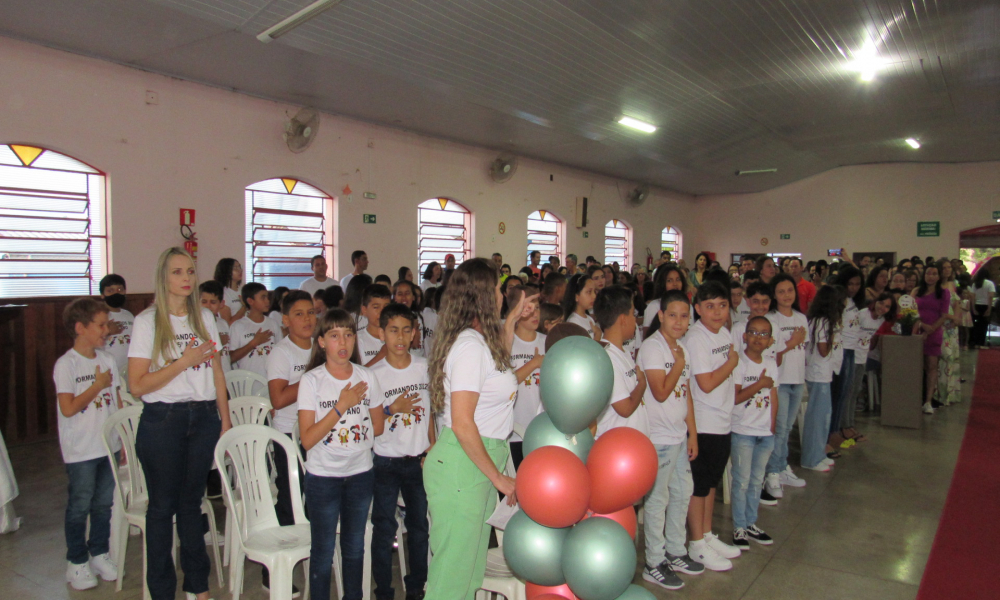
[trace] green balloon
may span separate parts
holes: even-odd
[[[608,405],[612,391],[614,374],[610,359],[603,347],[590,337],[573,336],[562,339],[549,349],[542,364],[540,376],[540,390],[541,400],[546,412],[557,429],[565,434],[575,434],[587,428]]]
[[[639,585],[633,584],[628,586],[625,592],[616,599],[614,600],[656,600],[656,597],[647,589]]]
[[[535,449],[545,446],[558,446],[569,450],[575,454],[585,463],[595,440],[588,428],[574,435],[566,434],[555,427],[547,413],[543,412],[535,417],[526,429],[523,441],[523,453],[525,457]]]
[[[634,576],[636,567],[636,550],[632,539],[623,527],[615,521],[602,517],[590,517],[574,526],[566,538],[562,559],[563,572],[570,589],[582,600],[615,600],[626,591]]]
[[[565,539],[572,528],[550,528],[539,524],[530,519],[523,510],[515,513],[508,522],[503,537],[503,551],[506,561],[512,572],[522,579],[543,586],[557,586],[566,583],[562,567],[562,553]]]

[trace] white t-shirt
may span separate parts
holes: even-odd
[[[760,390],[748,400],[734,406],[731,424],[733,433],[751,436],[772,436],[771,427],[772,422],[771,413],[771,390],[776,389],[772,387]],[[753,385],[757,382],[764,371],[773,379],[778,369],[777,364],[773,359],[764,357],[761,363],[755,363],[741,351],[739,363],[734,371],[734,394],[736,385],[740,385],[744,389]]]
[[[359,329],[357,333],[357,342],[361,365],[366,364],[375,357],[384,345],[383,341],[372,335],[365,329]]]
[[[747,321],[751,313],[751,310],[746,298],[744,297],[738,307],[733,311],[733,322],[734,324],[739,321]]]
[[[315,277],[311,277],[300,283],[299,289],[308,293],[312,296],[314,296],[316,292],[334,285],[339,285],[339,283],[334,279],[328,277],[323,281],[318,281]]]
[[[859,315],[859,324],[860,330],[859,347],[855,351],[855,364],[865,364],[867,360],[871,341],[877,331],[885,321],[884,317],[874,318],[869,309],[862,309]]]
[[[731,416],[735,400],[734,386],[732,374],[709,393],[703,391],[696,381],[696,375],[715,371],[728,361],[728,354],[732,344],[731,334],[725,327],[721,327],[718,333],[712,333],[700,319],[689,330],[683,339],[688,353],[688,360],[692,369],[691,389],[698,433],[727,434],[731,433]]]
[[[127,364],[128,360],[128,349],[132,334],[134,319],[133,315],[129,310],[121,309],[117,312],[108,312],[109,326],[114,322],[119,323],[122,327],[122,332],[108,336],[103,350],[111,354],[115,361],[116,365],[116,371],[121,372]]]
[[[596,323],[594,319],[588,315],[582,316],[575,312],[572,312],[566,321],[572,323],[576,324],[582,327],[593,337],[594,328]]]
[[[846,301],[846,305],[842,314],[842,342],[844,350],[857,350],[861,333],[860,331],[859,310],[853,300],[849,298]]]
[[[230,308],[232,315],[236,315],[244,306],[241,295],[238,291],[234,290],[227,286],[228,287],[224,287],[223,302],[225,304]]]
[[[731,334],[732,341],[738,352],[744,352],[746,348],[746,343],[743,338],[746,331],[748,320],[744,320],[739,322],[734,322]],[[776,343],[773,342],[763,353],[764,357],[776,360],[776,355],[778,347]],[[778,329],[775,323],[771,318],[771,313],[765,316],[771,324],[772,328],[772,339],[776,339]],[[778,375],[775,371],[772,376]]]
[[[975,293],[975,304],[978,306],[989,306],[989,293],[996,293],[996,287],[992,280],[984,279],[982,288],[973,286]]]
[[[86,407],[71,417],[65,417],[57,405],[57,419],[61,451],[65,464],[80,462],[107,456],[103,443],[103,426],[108,417],[117,409],[118,392],[121,388],[120,376],[114,359],[110,353],[97,349],[95,359],[87,358],[71,348],[55,362],[54,377],[56,393],[79,395],[91,387],[95,379],[95,372],[99,365],[101,371],[110,371],[112,379],[110,386],[100,391]],[[120,450],[120,442],[116,435],[114,451]]]
[[[190,367],[181,373],[160,389],[141,396],[144,402],[160,402],[169,403],[189,401],[214,401],[217,397],[212,364],[219,357],[217,356],[207,362]],[[197,336],[189,326],[188,318],[170,315],[171,326],[174,334],[174,344],[168,356],[160,355],[156,361],[151,362],[149,371],[153,372],[180,358],[190,340],[196,340],[196,346],[206,343],[214,342],[217,350],[221,345],[214,315],[207,309],[201,308],[202,321],[210,339],[206,340]],[[153,360],[155,306],[145,310],[136,317],[128,356]]]
[[[426,358],[427,354],[425,352],[423,336],[424,324],[422,313],[414,313],[416,319],[414,325],[414,335],[415,339],[419,338],[420,342],[420,347],[416,348],[410,348],[409,353],[413,356],[422,358]]]
[[[612,428],[621,427],[628,427],[638,430],[646,436],[650,437],[650,426],[645,404],[642,400],[634,412],[627,418],[620,416],[611,404],[628,398],[638,383],[636,365],[629,354],[609,343],[604,347],[611,360],[614,372],[614,380],[612,392],[609,403],[598,417],[597,430],[595,438],[598,438]]]
[[[312,348],[302,349],[290,338],[286,337],[276,344],[267,358],[266,367],[266,376],[268,381],[281,379],[287,381],[290,386],[299,382],[307,369],[312,352]],[[272,421],[273,428],[290,435],[298,418],[298,410],[297,401],[289,405],[275,411]]]
[[[346,477],[368,471],[373,468],[372,453],[375,438],[371,413],[381,410],[382,394],[377,381],[370,369],[353,364],[351,377],[346,380],[335,379],[323,364],[304,374],[299,382],[297,403],[299,411],[314,411],[317,423],[333,410],[344,387],[364,382],[368,383],[368,390],[360,403],[344,412],[341,418],[323,439],[307,451],[306,470],[311,474],[327,477]]]
[[[686,422],[688,411],[688,395],[690,383],[691,368],[687,358],[690,354],[682,342],[678,342],[685,355],[685,363],[679,379],[673,390],[663,402],[656,401],[648,385],[644,395],[644,400],[649,422],[651,440],[654,445],[676,445],[686,440],[688,430]],[[675,363],[673,353],[663,335],[658,330],[642,343],[638,356],[638,365],[647,376],[652,371],[663,371],[665,375],[670,372]]]
[[[434,340],[434,334],[437,327],[438,315],[436,311],[428,307],[423,309],[422,313],[423,321],[423,347],[425,356],[430,357],[432,352]]]
[[[419,393],[419,399],[413,409],[413,414],[396,413],[386,419],[384,433],[375,439],[374,450],[376,454],[386,457],[395,457],[418,456],[426,451],[430,445],[428,431],[430,406],[428,364],[424,358],[411,356],[410,363],[405,369],[397,369],[389,364],[387,360],[381,360],[370,368],[379,385],[382,395],[380,399],[383,405],[388,407],[403,393]]]
[[[425,292],[429,289],[433,287],[437,287],[440,283],[435,283],[428,279],[423,279],[420,284],[420,288]]]
[[[275,310],[266,314],[267,318],[272,319],[278,327],[280,331],[283,326],[283,315],[280,310]]]
[[[448,354],[444,368],[445,376],[444,382],[445,404],[441,420],[443,427],[451,427],[451,393],[461,391],[477,392],[479,396],[474,416],[474,420],[482,437],[506,440],[512,432],[513,410],[517,393],[517,380],[512,370],[498,371],[484,336],[470,327],[459,334]]]
[[[826,318],[820,318],[815,323],[814,340],[809,344],[806,365],[805,379],[812,382],[823,383],[831,382],[834,371],[836,351],[839,347],[842,357],[842,345],[840,327],[834,329],[833,346],[825,358],[820,354],[818,344],[823,343],[830,343]],[[811,329],[813,323],[809,323]]]
[[[220,337],[220,360],[223,371],[227,373],[232,369],[230,353],[230,325],[222,318],[216,316],[215,321]]]
[[[807,348],[810,340],[808,322],[805,315],[793,309],[792,315],[787,317],[778,311],[769,313],[768,317],[776,328],[775,343],[775,354],[786,347],[796,328],[800,327],[804,329],[806,334],[803,343],[790,350],[783,355],[781,364],[778,368],[778,377],[774,380],[780,384],[803,384],[805,380]]]
[[[265,377],[267,376],[267,360],[274,347],[282,338],[281,328],[271,319],[266,317],[259,323],[252,321],[249,316],[245,316],[230,325],[230,348],[234,351],[244,347],[252,340],[259,330],[272,331],[272,337],[252,350],[245,356],[234,364],[235,368],[251,371]]]
[[[642,333],[642,327],[637,324],[633,336],[623,342],[623,348],[628,355],[632,358],[633,362],[635,362],[643,340]]]
[[[340,285],[346,294],[347,287],[349,283],[354,276],[353,271],[344,276],[340,281]]]
[[[514,421],[521,429],[526,429],[534,417],[544,411],[541,405],[539,389],[540,379],[540,368],[530,373],[524,380],[518,383],[518,393],[514,408]],[[544,355],[546,335],[537,332],[535,340],[529,342],[523,340],[515,334],[511,354],[512,369],[516,370],[529,362],[533,357],[536,351],[540,355]],[[521,441],[521,437],[514,432],[510,441]]]

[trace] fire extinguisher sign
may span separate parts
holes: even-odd
[[[195,225],[195,209],[180,208],[180,225],[185,226],[191,226]]]

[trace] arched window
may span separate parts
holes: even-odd
[[[0,146],[0,297],[18,297],[98,294],[100,280],[107,272],[109,262],[106,221],[106,179],[103,173],[71,157],[39,147],[13,144]]]
[[[529,214],[527,222],[527,256],[528,260],[526,264],[530,263],[530,254],[537,250],[542,254],[541,263],[546,262],[550,256],[555,255],[562,261],[563,256],[562,239],[563,221],[549,211],[541,210]]]
[[[310,264],[313,256],[323,254],[330,263],[335,255],[334,239],[332,227],[333,201],[331,196],[311,185],[293,178],[274,178],[252,184],[245,189],[245,281],[262,283],[270,290],[282,285],[295,289],[305,279],[313,275]]]
[[[629,271],[631,266],[631,255],[632,233],[631,227],[623,221],[614,219],[605,224],[605,265],[617,261],[622,270]]]
[[[455,256],[456,266],[471,257],[471,212],[455,201],[445,198],[432,198],[418,205],[418,269],[421,274],[428,264],[435,261],[444,265],[446,255],[451,254]]]
[[[682,247],[682,235],[679,230],[671,226],[667,226],[661,230],[661,251],[669,251],[673,260],[677,261],[681,259]]]

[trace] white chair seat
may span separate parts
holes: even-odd
[[[504,557],[502,548],[498,547],[489,549],[487,553],[486,569],[485,573],[486,577],[502,578],[509,577],[514,577],[514,575],[508,566]]]
[[[255,532],[249,535],[243,545],[247,556],[252,560],[256,560],[254,554],[258,552],[271,554],[290,552],[299,556],[304,550],[304,556],[308,556],[311,542],[310,524],[298,524],[271,528]]]

